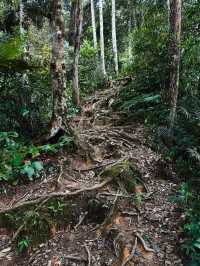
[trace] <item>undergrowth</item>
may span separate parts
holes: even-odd
[[[31,144],[26,144],[21,140],[16,132],[0,132],[0,148],[1,152],[0,157],[0,182],[6,182],[13,185],[24,182],[31,181],[39,176],[40,173],[43,169],[43,163],[40,157],[42,154],[51,153],[49,154],[55,153],[65,145],[71,145],[73,141],[72,137],[66,136],[61,137],[58,143],[54,144],[49,144],[38,146]]]

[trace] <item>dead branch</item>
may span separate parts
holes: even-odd
[[[103,187],[112,181],[114,179],[111,177],[99,184],[97,184],[91,187],[87,187],[71,192],[54,192],[50,194],[42,195],[35,199],[27,201],[20,202],[12,207],[0,210],[0,214],[4,214],[4,213],[18,210],[18,209],[26,207],[32,205],[38,204],[44,201],[47,201],[53,198],[63,197],[64,199],[69,198],[73,196],[75,196],[85,192],[90,191],[97,190]]]

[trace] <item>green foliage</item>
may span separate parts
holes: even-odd
[[[40,204],[38,208],[34,206],[27,209],[0,215],[0,223],[7,228],[17,231],[20,227],[21,228],[16,240],[16,244],[18,248],[19,252],[24,252],[31,246],[37,245],[39,243],[43,242],[50,237],[51,231],[52,226],[58,227],[69,222],[69,218],[70,216],[69,211],[71,211],[66,205],[63,199],[53,199],[48,201],[45,205]]]
[[[21,253],[27,250],[30,244],[30,240],[27,238],[25,238],[21,240],[18,242],[18,249],[20,253]]]
[[[182,208],[185,213],[186,221],[186,222],[183,228],[184,238],[184,243],[181,248],[185,251],[186,255],[190,257],[192,262],[188,265],[195,265],[195,263],[200,263],[200,208],[199,204],[200,198],[199,194],[193,188],[189,182],[187,183],[183,183],[180,189],[176,195],[174,195],[173,200],[178,203]]]
[[[2,65],[3,63],[1,62],[7,62],[20,58],[22,54],[23,50],[23,41],[20,36],[10,37],[3,36],[5,37],[1,39],[0,40],[0,51],[1,49],[0,57],[0,61]]]
[[[38,174],[43,168],[42,162],[38,161],[34,161],[32,162],[28,160],[27,159],[28,156],[35,157],[36,150],[37,148],[33,149],[33,147],[26,146],[21,143],[16,141],[16,138],[19,136],[14,132],[0,132],[0,145],[1,151],[0,174],[0,181],[6,181],[10,182],[14,184],[19,181],[20,174],[27,176],[29,180],[32,180],[33,176],[37,176]],[[39,153],[39,149],[38,148],[37,154]]]
[[[134,197],[134,202],[137,209],[140,209],[141,208],[142,200],[142,196],[140,192],[136,192],[135,196]]]
[[[54,200],[50,202],[48,206],[48,209],[51,211],[54,216],[55,216],[59,214],[63,214],[64,208],[65,205],[63,200]]]
[[[1,151],[0,160],[1,158],[0,167],[0,181],[4,181],[8,182],[12,184],[16,184],[19,182],[24,180],[23,177],[28,178],[29,181],[33,181],[33,177],[38,177],[40,172],[43,170],[43,163],[37,159],[42,153],[55,153],[59,151],[63,146],[68,145],[68,146],[72,144],[73,140],[70,136],[65,136],[61,137],[59,142],[55,144],[48,144],[40,146],[29,145],[25,145],[17,139],[19,135],[15,132],[0,132],[0,147]]]
[[[166,19],[160,10],[154,10],[153,15],[150,9],[145,16],[144,20],[144,24],[134,30],[131,37],[132,43],[132,49],[133,57],[130,63],[128,65],[125,61],[122,70],[123,73],[133,75],[135,78],[135,87],[143,91],[150,90],[150,91],[155,90],[153,91],[164,89],[166,81],[168,68],[168,40],[169,38],[168,29],[166,25]]]
[[[98,48],[96,49],[92,46],[91,42],[85,39],[81,47],[80,56],[80,82],[81,92],[84,96],[94,91],[102,82],[102,76],[99,63],[98,62]]]

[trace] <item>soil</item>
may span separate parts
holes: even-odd
[[[117,94],[117,90],[110,88],[97,93],[83,102],[82,113],[71,120],[71,125],[75,133],[75,142],[78,148],[72,155],[65,151],[53,158],[49,158],[44,175],[34,183],[7,189],[7,194],[3,193],[0,196],[0,213],[10,208],[14,208],[20,204],[59,192],[66,194],[76,191],[81,190],[77,195],[68,197],[64,196],[65,208],[65,213],[59,222],[60,226],[52,225],[51,232],[48,239],[31,246],[25,254],[18,254],[15,245],[8,245],[14,233],[4,227],[0,228],[0,265],[10,265],[21,266],[25,265],[50,266],[62,265],[75,266],[101,266],[105,265],[116,266],[134,265],[145,266],[158,266],[183,265],[179,250],[179,234],[182,215],[175,204],[169,200],[171,194],[177,190],[179,185],[176,181],[175,173],[169,168],[167,170],[160,154],[156,153],[151,147],[150,133],[144,125],[127,119],[127,114],[112,109],[112,104]],[[112,181],[101,187],[91,191],[87,189],[104,182],[109,177]]]

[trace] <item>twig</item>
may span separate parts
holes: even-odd
[[[123,211],[122,214],[124,215],[133,216],[137,216],[138,214],[139,213],[133,212]]]
[[[118,194],[114,193],[104,192],[102,193],[98,193],[98,196],[117,196],[123,198],[132,198],[131,195]]]
[[[136,231],[135,235],[141,242],[143,246],[145,251],[147,252],[151,252],[155,253],[155,250],[151,248],[147,247],[147,246],[144,240],[141,235],[137,232]]]
[[[68,255],[64,257],[67,259],[79,261],[86,261],[86,259],[85,258],[77,257],[72,255]]]
[[[84,213],[83,212],[82,218],[81,216],[78,223],[74,228],[76,231],[77,229],[77,228],[81,225],[88,213],[87,211]]]
[[[103,187],[109,183],[114,179],[111,177],[102,182],[102,183],[94,185],[95,186],[82,188],[81,189],[71,192],[54,192],[50,194],[43,195],[35,199],[23,202],[15,205],[9,208],[8,208],[1,210],[0,209],[0,214],[7,213],[5,212],[15,211],[20,208],[25,207],[32,205],[37,204],[45,200],[47,201],[53,198],[61,197],[66,198],[78,195],[84,192],[90,191],[97,190]]]
[[[88,266],[91,266],[91,254],[89,249],[87,245],[85,243],[84,246],[86,250],[88,257]]]
[[[137,246],[137,235],[135,238],[135,242],[132,250],[130,256],[125,260],[127,261],[123,262],[124,263],[120,266],[124,266],[128,264],[127,263],[131,261],[133,258],[134,257]]]

